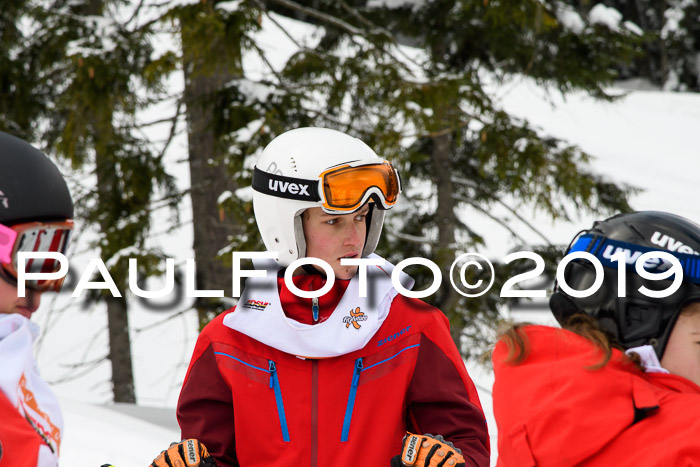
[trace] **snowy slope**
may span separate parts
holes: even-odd
[[[506,110],[527,119],[546,133],[578,145],[584,150],[596,156],[593,166],[597,172],[617,181],[636,186],[645,190],[632,201],[632,208],[668,210],[691,219],[700,220],[700,205],[694,201],[698,192],[696,179],[700,165],[700,94],[643,91],[631,92],[618,103],[602,103],[580,94],[569,95],[565,100],[558,94],[549,95],[551,103],[546,101],[542,90],[525,81],[500,97]]]
[[[108,408],[74,401],[63,397],[60,400],[65,420],[65,432],[61,452],[60,465],[70,467],[98,467],[109,462],[117,467],[133,467],[149,465],[162,449],[167,448],[172,441],[179,440],[179,431],[171,429],[130,416]]]

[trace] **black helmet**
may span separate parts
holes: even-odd
[[[597,257],[603,265],[604,277],[601,287],[592,295],[582,299],[566,294],[557,283],[549,305],[557,320],[563,325],[572,314],[584,312],[595,318],[603,329],[615,338],[624,349],[648,344],[653,346],[659,358],[663,355],[669,335],[682,309],[691,302],[700,300],[700,225],[679,216],[663,212],[645,211],[617,215],[603,221],[597,221],[590,230],[581,232],[572,242],[567,252],[586,251]],[[678,258],[684,270],[682,285],[677,291],[665,298],[651,298],[638,291],[641,286],[654,290],[663,290],[669,287],[674,277],[658,281],[645,280],[635,272],[634,263],[639,256],[649,251],[668,251]],[[574,260],[567,266],[564,275],[567,285],[576,290],[584,290],[592,285],[596,277],[594,266],[587,260]],[[624,252],[627,258],[626,281],[626,297],[618,297],[618,263],[610,261],[610,256],[619,251]],[[668,267],[659,259],[657,272]],[[649,269],[649,263],[645,263],[645,269]]]
[[[10,225],[28,221],[43,221],[73,219],[73,205],[69,191],[64,179],[55,165],[48,157],[28,143],[4,132],[0,132],[0,224]]]

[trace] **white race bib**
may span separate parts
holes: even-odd
[[[277,270],[267,270],[267,275],[263,278],[248,278],[245,287],[235,311],[227,315],[223,321],[224,325],[269,346],[289,354],[312,358],[323,358],[344,355],[363,348],[379,329],[387,316],[393,300],[397,293],[391,282],[391,276],[394,266],[387,262],[382,267],[367,266],[367,297],[361,298],[359,294],[359,274],[352,278],[343,296],[333,312],[326,321],[312,325],[301,323],[286,317],[281,304],[277,287]],[[399,280],[406,289],[413,287],[414,280],[401,271]],[[375,255],[369,255],[374,259],[383,259]]]

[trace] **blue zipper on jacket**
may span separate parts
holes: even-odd
[[[261,368],[246,362],[232,355],[222,352],[214,352],[215,355],[220,355],[231,358],[247,366],[260,371],[266,372],[270,374],[269,387],[274,390],[275,397],[279,420],[283,437],[283,441],[288,442],[290,441],[287,422],[284,407],[281,390],[277,374],[276,365],[274,361],[268,359],[268,369]]]
[[[363,360],[361,357],[355,360],[355,365],[352,378],[350,391],[346,408],[341,435],[341,442],[348,442],[349,432],[355,400],[361,372],[365,371],[369,369],[389,361],[408,349],[419,347],[421,344],[414,344],[402,349],[392,356],[381,361],[373,364],[367,367],[363,367]]]
[[[269,364],[270,380],[269,387],[275,390],[274,391],[277,409],[284,442],[290,442],[287,422],[284,407],[281,390],[277,374],[275,362],[271,360],[268,360]]]
[[[341,442],[346,442],[348,439],[349,431],[354,405],[360,374],[363,368],[363,360],[361,357],[356,360],[352,378],[350,391],[343,424],[341,438]]]

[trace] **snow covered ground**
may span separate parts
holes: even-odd
[[[180,436],[173,426],[174,407],[196,337],[196,320],[187,300],[172,304],[162,311],[153,311],[132,301],[130,314],[137,399],[141,407],[158,407],[165,411],[141,409],[131,412],[104,407],[111,399],[109,363],[103,359],[107,352],[106,316],[102,307],[85,307],[68,293],[46,300],[34,318],[43,328],[43,336],[37,351],[39,367],[60,398],[65,412],[66,428],[62,449],[62,466],[96,466],[109,462],[119,467],[147,465],[158,452]],[[644,190],[632,199],[632,207],[641,210],[655,209],[669,211],[700,222],[700,204],[694,199],[700,192],[696,178],[700,172],[700,94],[673,94],[651,91],[633,91],[617,103],[601,103],[581,94],[568,95],[565,100],[555,92],[549,93],[524,79],[492,90],[506,110],[527,119],[547,134],[562,138],[596,156],[592,164],[594,171]],[[182,227],[174,232],[157,229],[152,241],[180,262],[193,253],[189,219],[184,218]],[[575,223],[553,223],[531,213],[539,228],[556,243],[565,243],[582,228],[590,225],[593,219],[582,215]],[[480,392],[495,446],[496,427],[492,415],[490,395],[492,376],[488,369],[470,365],[470,370]],[[512,246],[506,234],[484,218],[482,234],[488,233],[495,247],[490,253],[502,254]],[[171,170],[185,187],[189,179],[186,164],[180,162],[186,152],[186,143],[180,139],[173,150]],[[267,40],[271,47],[279,47],[279,61],[286,58],[285,37],[273,31]],[[79,274],[90,253],[83,242],[71,264]],[[523,312],[513,317],[530,320],[548,320],[547,315]],[[160,212],[162,225],[167,225],[168,212]],[[157,279],[148,287],[152,289],[161,286]],[[189,217],[187,207],[183,207],[183,217]],[[170,315],[177,315],[176,319],[166,320]]]
[[[64,440],[62,444],[60,465],[68,467],[98,467],[109,462],[117,467],[130,467],[147,466],[160,451],[168,447],[171,442],[179,439],[179,430],[165,427],[155,423],[145,421],[138,417],[120,412],[112,408],[80,402],[61,396],[60,401],[65,418],[66,428]],[[146,413],[147,418],[153,414]]]

